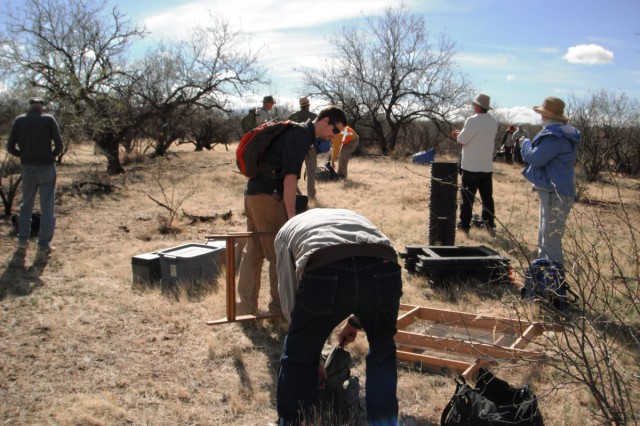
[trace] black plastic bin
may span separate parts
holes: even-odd
[[[431,162],[431,184],[429,208],[429,227],[428,240],[430,245],[434,245],[451,246],[455,244],[457,200],[458,186],[457,188],[458,174],[458,167],[457,163],[444,162]]]

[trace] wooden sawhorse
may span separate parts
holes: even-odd
[[[226,241],[225,257],[226,269],[226,318],[217,320],[207,321],[207,325],[216,325],[234,322],[274,318],[282,318],[282,313],[266,313],[255,315],[244,315],[236,316],[235,295],[236,297],[235,268],[235,247],[236,239],[241,238],[249,238],[267,236],[273,235],[273,233],[265,232],[245,232],[234,232],[223,234],[205,235],[206,241],[218,241],[222,240]]]

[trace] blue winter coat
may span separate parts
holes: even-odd
[[[580,134],[578,130],[569,124],[554,123],[547,126],[531,140],[525,139],[521,146],[521,152],[523,159],[527,164],[522,173],[524,177],[536,186],[559,194],[566,197],[575,197],[576,193],[574,181],[574,167],[576,159],[577,147],[580,141]]]

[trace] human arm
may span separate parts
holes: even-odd
[[[12,156],[20,157],[20,151],[18,148],[18,138],[19,140],[18,134],[19,132],[17,122],[15,120],[11,129],[7,144],[7,150]]]
[[[279,234],[275,237],[274,246],[276,254],[276,266],[279,278],[278,283],[278,289],[281,307],[285,319],[289,322],[291,321],[291,316],[295,303],[295,299],[297,288],[296,267],[294,258],[288,248],[288,245],[283,236]]]
[[[535,167],[543,167],[550,161],[557,156],[562,148],[561,139],[549,134],[541,138],[537,138],[532,141],[529,139],[524,139],[521,143],[521,153],[524,161]]]
[[[473,122],[468,119],[467,120],[464,125],[462,130],[455,130],[456,136],[454,137],[459,144],[464,145],[468,144],[472,140],[476,133],[476,130],[474,129]]]
[[[289,219],[295,216],[296,212],[295,206],[296,200],[297,178],[296,174],[289,174],[285,176],[283,182],[283,201],[284,201],[287,213],[287,218]]]
[[[343,347],[350,343],[354,341],[357,336],[358,330],[363,328],[360,324],[359,320],[356,316],[352,315],[345,324],[342,329],[339,333],[338,338],[339,346]]]
[[[54,140],[54,145],[53,156],[56,157],[61,154],[64,150],[64,144],[60,132],[59,127],[55,119],[52,118],[51,127],[51,135],[53,142]]]

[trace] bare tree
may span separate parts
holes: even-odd
[[[388,8],[382,17],[367,19],[364,27],[345,26],[330,38],[335,54],[323,69],[301,68],[305,85],[304,91],[344,106],[351,119],[366,127],[377,141],[383,154],[388,154],[392,152],[405,127],[416,120],[429,119],[441,127],[470,97],[470,88],[463,74],[459,72],[453,60],[456,53],[456,46],[447,36],[441,35],[433,42],[420,15],[408,13],[403,3],[397,8]],[[450,132],[448,127],[441,129],[444,133]]]
[[[148,118],[144,129],[147,136],[155,141],[155,154],[164,155],[172,143],[187,136],[188,130],[185,124],[195,108],[201,108],[229,112],[230,108],[228,97],[233,94],[239,95],[254,84],[261,82],[263,74],[257,65],[257,56],[243,46],[244,39],[241,33],[233,30],[226,21],[212,16],[212,25],[195,29],[188,40],[163,43],[148,53],[136,68],[140,70],[134,85],[141,109]]]
[[[5,13],[7,20],[7,32],[4,49],[0,53],[0,60],[8,66],[6,70],[26,82],[32,90],[44,96],[56,104],[63,105],[66,112],[65,119],[75,121],[64,124],[78,130],[74,134],[96,135],[101,127],[100,100],[109,92],[120,84],[123,76],[127,74],[126,57],[130,43],[144,36],[144,29],[133,24],[115,7],[107,11],[106,1],[95,2],[84,0],[26,0]],[[123,171],[116,150],[108,146],[101,146],[107,155],[109,173],[119,173]],[[103,138],[97,137],[94,141],[100,146]]]
[[[612,171],[634,173],[634,164],[637,164],[637,159],[640,152],[640,142],[637,138],[637,124],[640,120],[640,106],[637,101],[628,98],[624,93],[618,94],[602,90],[582,98],[573,96],[568,101],[568,108],[572,124],[576,126],[581,132],[582,137],[578,153],[578,162],[587,181],[592,182],[597,180],[603,171]]]
[[[226,145],[234,138],[238,138],[237,129],[237,122],[231,119],[225,114],[200,108],[194,108],[188,118],[187,127],[188,125],[188,134],[189,142],[194,144],[196,152],[204,149],[211,150],[216,144],[221,143]]]

